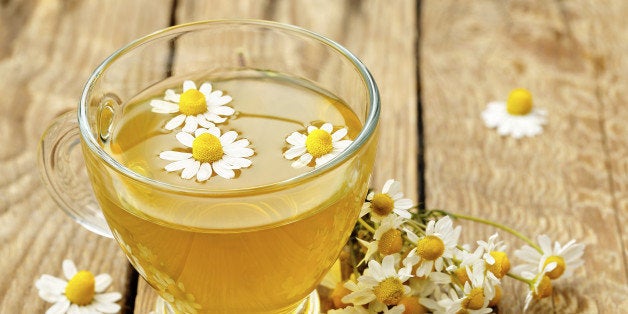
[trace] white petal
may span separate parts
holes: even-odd
[[[220,105],[222,106],[214,107],[212,107],[211,110],[214,114],[226,116],[234,115],[235,111],[233,108],[227,106]]]
[[[173,89],[167,89],[165,93],[164,99],[168,101],[174,102],[175,104],[179,103],[180,99],[180,95],[176,94]],[[178,104],[177,107],[178,109]]]
[[[250,148],[243,148],[230,146],[228,147],[223,147],[223,150],[225,154],[230,156],[233,157],[249,157],[253,155],[254,151]]]
[[[235,175],[234,171],[227,166],[223,161],[219,160],[219,161],[212,163],[212,167],[217,174],[222,177],[226,179],[230,179],[234,177]]]
[[[234,157],[226,155],[227,156],[223,156],[222,160],[226,162],[228,164],[234,167],[234,169],[246,168],[250,166],[252,163],[249,159],[238,157]]]
[[[95,277],[95,291],[99,293],[102,292],[107,289],[112,282],[112,279],[110,275],[106,274],[101,274]]]
[[[339,141],[340,140],[346,136],[348,132],[346,127],[338,130],[332,134],[332,141],[335,142]]]
[[[238,135],[237,132],[233,131],[229,131],[225,133],[220,137],[220,141],[223,146],[227,146],[232,143],[234,142]]]
[[[77,273],[77,269],[73,261],[67,259],[63,261],[62,266],[64,274],[65,277],[69,280]]]
[[[66,312],[70,306],[70,301],[66,299],[64,300],[56,303],[48,309],[45,313],[46,314],[62,314],[66,313]]]
[[[183,84],[183,90],[184,92],[191,89],[196,89],[196,86],[194,82],[190,80],[185,80]]]
[[[159,154],[160,159],[171,161],[178,161],[190,158],[193,154],[189,153],[174,151],[164,151]]]
[[[333,141],[332,145],[336,151],[341,151],[347,148],[353,141],[349,140],[340,140],[342,141],[334,142]]]
[[[241,139],[234,142],[229,146],[232,147],[236,147],[243,148],[249,145],[251,143],[247,140],[249,139]]]
[[[220,138],[221,134],[221,131],[217,127],[207,128],[207,132],[219,138]]]
[[[111,292],[109,293],[103,293],[95,294],[94,299],[99,302],[106,303],[116,302],[120,300],[122,297],[121,293],[117,292]]]
[[[314,126],[308,126],[307,129],[308,134],[314,131],[315,130],[319,129],[318,128]]]
[[[292,163],[291,166],[295,168],[301,168],[309,164],[311,161],[313,157],[311,154],[307,153],[304,154],[297,160]]]
[[[177,140],[184,145],[188,147],[192,147],[192,144],[194,140],[194,136],[191,135],[191,134],[184,132],[178,132],[176,135]]]
[[[221,117],[216,114],[212,112],[208,112],[204,114],[205,118],[209,121],[211,121],[215,123],[221,123],[227,120],[226,119],[226,118]]]
[[[190,158],[185,160],[176,161],[165,166],[165,170],[169,172],[176,171],[183,169],[187,167],[192,163],[194,162],[194,159]]]
[[[211,83],[207,82],[203,82],[205,83],[202,83],[199,89],[199,91],[205,95],[207,97],[209,96],[212,90],[212,86]]]
[[[305,147],[305,142],[307,138],[307,136],[303,134],[296,132],[294,132],[286,138],[286,142],[294,146]]]
[[[197,179],[200,183],[201,182],[208,180],[211,176],[212,172],[212,168],[210,164],[208,163],[202,163],[197,173]]]
[[[50,275],[44,274],[35,282],[35,286],[40,290],[55,293],[62,294],[67,284],[67,281]]]
[[[413,204],[412,200],[408,199],[399,199],[394,201],[394,207],[400,209],[408,209],[412,207],[413,205]]]
[[[290,160],[298,156],[300,156],[306,152],[306,148],[304,147],[292,147],[284,153],[284,157],[289,160]]]
[[[107,302],[98,302],[93,304],[94,309],[100,313],[104,313],[111,314],[120,312],[121,306],[115,303]]]
[[[181,177],[185,179],[190,179],[196,175],[200,167],[200,162],[195,160],[185,167],[181,174]]]
[[[330,153],[317,158],[316,161],[316,167],[322,166],[323,165],[333,159],[337,155]]]
[[[325,123],[321,126],[320,130],[321,129],[331,134],[333,129],[333,127],[331,123]]]
[[[204,128],[208,128],[215,127],[215,124],[207,120],[203,114],[200,114],[196,116],[196,117],[198,124]]]
[[[228,95],[225,95],[212,100],[212,105],[215,106],[223,106],[228,103],[232,101],[232,97]]]
[[[185,125],[182,129],[182,131],[190,133],[194,132],[198,127],[198,123],[196,117],[194,116],[187,116],[185,120]]]
[[[164,127],[167,130],[172,130],[180,126],[184,122],[186,117],[184,114],[181,114],[177,116],[168,121]]]
[[[154,99],[156,100],[151,100],[150,105],[152,107],[151,111],[157,113],[163,113],[167,114],[171,113],[175,113],[179,111],[179,107],[177,104],[162,100]]]

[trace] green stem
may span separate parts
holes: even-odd
[[[524,278],[513,273],[508,272],[507,275],[508,276],[512,278],[528,284],[530,285],[534,283],[530,280]]]
[[[362,227],[363,227],[371,233],[374,234],[376,230],[374,228],[361,218],[359,218],[358,221]]]
[[[451,216],[455,218],[467,220],[484,224],[492,226],[505,231],[519,238],[525,242],[541,254],[545,254],[540,247],[530,239],[524,235],[517,231],[511,228],[495,222],[481,218],[477,217],[451,213],[441,210],[433,210],[435,211],[443,213]]]

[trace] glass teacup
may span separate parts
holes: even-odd
[[[177,313],[271,313],[318,312],[315,288],[338,256],[356,222],[367,188],[373,164],[377,141],[376,130],[380,107],[376,84],[367,69],[354,55],[338,44],[317,34],[292,26],[271,22],[247,20],[225,20],[194,23],[168,28],[134,41],[107,58],[95,71],[85,85],[77,113],[68,113],[58,118],[44,134],[40,150],[43,178],[56,201],[75,220],[93,232],[115,238],[135,269]],[[116,131],[116,124],[129,114],[127,107],[138,94],[156,85],[204,76],[236,76],[252,72],[268,79],[283,75],[313,84],[340,99],[354,112],[362,128],[354,132],[353,142],[334,158],[301,174],[261,184],[213,187],[209,185],[179,185],[155,179],[149,172],[164,170],[122,162],[112,154],[109,144]],[[85,168],[96,198],[82,181]],[[85,167],[76,159],[84,159]]]

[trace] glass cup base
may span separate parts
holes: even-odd
[[[321,307],[320,298],[316,288],[312,293],[305,298],[294,310],[284,314],[321,314]],[[177,314],[171,306],[160,297],[158,297],[156,302],[155,311],[150,314]]]

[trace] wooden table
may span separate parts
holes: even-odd
[[[41,185],[36,164],[38,140],[48,122],[60,113],[75,107],[84,82],[98,63],[123,44],[142,35],[175,24],[203,19],[234,18],[268,19],[303,26],[338,41],[359,56],[370,69],[379,84],[383,105],[381,137],[373,185],[379,188],[387,178],[401,180],[406,194],[429,208],[442,208],[496,220],[531,235],[546,233],[562,243],[574,238],[587,244],[584,268],[555,287],[552,297],[532,306],[531,313],[621,313],[628,309],[627,261],[628,231],[628,159],[628,2],[623,0],[593,1],[466,1],[444,0],[418,1],[277,1],[111,0],[107,1],[11,0],[0,2],[0,258],[0,313],[43,313],[49,305],[39,298],[33,281],[43,273],[59,275],[62,259],[70,258],[83,268],[112,274],[115,289],[124,293],[123,313],[148,313],[155,298],[140,278],[140,282],[113,241],[91,234],[66,217]],[[541,136],[518,140],[502,137],[483,125],[480,114],[487,102],[506,98],[510,89],[522,86],[532,91],[537,105],[549,111],[549,122]],[[503,313],[520,313],[526,288],[513,280],[505,280],[505,295],[500,308]],[[466,242],[487,238],[495,229],[463,222],[463,237]],[[511,251],[523,243],[505,235]]]

